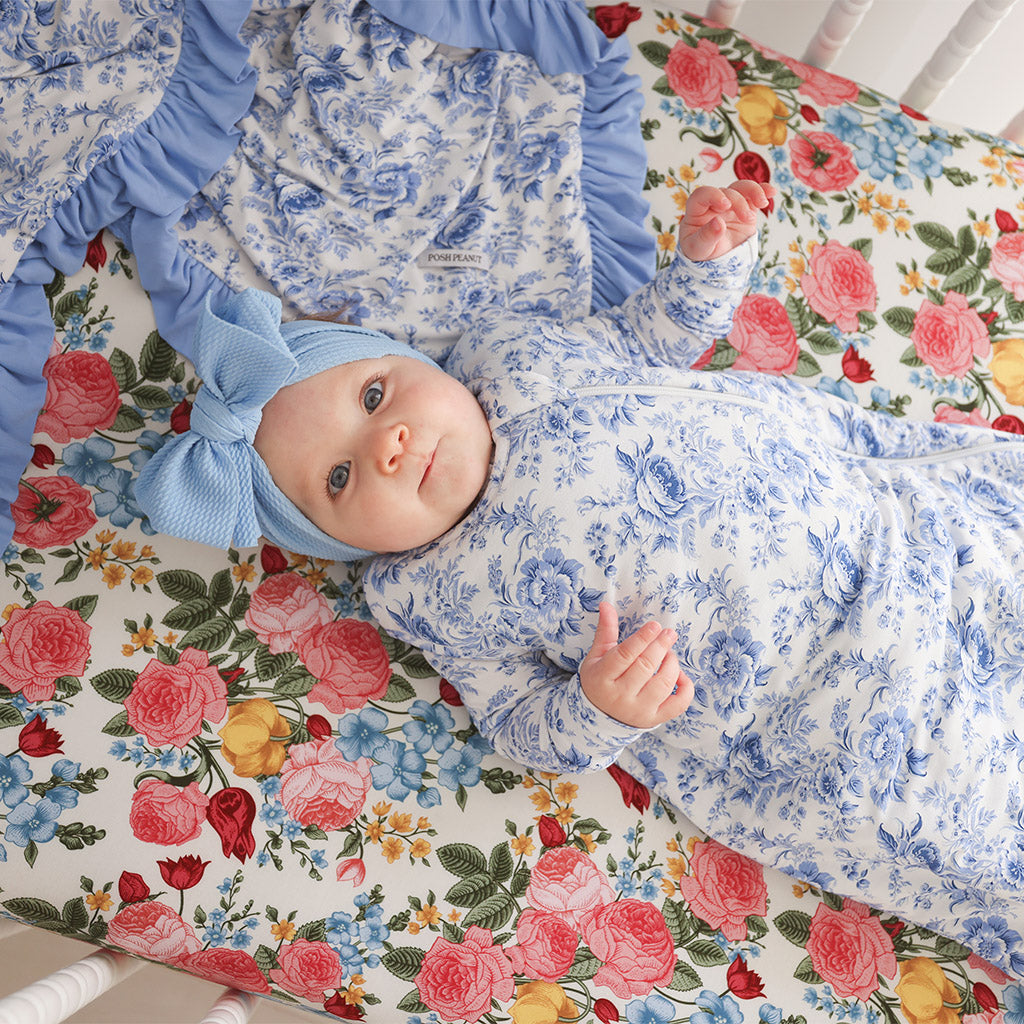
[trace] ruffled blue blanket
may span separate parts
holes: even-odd
[[[575,0],[467,0],[411,4],[393,0],[321,0],[314,4],[220,0],[135,3],[128,12],[84,0],[64,6],[11,2],[13,14],[0,30],[5,85],[0,119],[21,127],[7,131],[0,227],[0,551],[14,532],[9,510],[31,452],[30,435],[46,394],[42,370],[54,336],[46,288],[55,271],[75,272],[96,232],[110,225],[136,253],[142,283],[150,292],[162,336],[187,356],[202,295],[255,283],[281,293],[297,311],[346,304],[350,316],[430,346],[452,338],[477,302],[494,301],[570,316],[618,302],[653,274],[654,245],[643,226],[645,161],[635,80],[624,72],[627,44],[606,39]]]

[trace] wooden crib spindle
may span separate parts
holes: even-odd
[[[974,0],[901,97],[900,101],[924,113],[933,100],[940,95],[1013,6],[1016,0]]]
[[[828,68],[846,45],[867,11],[872,5],[873,0],[834,0],[802,57],[802,62],[822,68]]]
[[[733,26],[743,0],[709,0],[705,17],[711,20],[726,26]]]
[[[227,988],[207,1014],[199,1024],[246,1024],[250,1019],[256,1007],[256,997],[250,993],[240,991]]]

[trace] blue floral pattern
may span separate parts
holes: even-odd
[[[479,502],[462,523],[425,550],[377,559],[364,576],[369,605],[388,630],[418,647],[459,690],[480,729],[499,751],[538,770],[580,773],[618,762],[723,842],[798,877],[824,878],[839,893],[889,908],[965,942],[986,922],[1022,920],[1022,790],[1006,771],[1005,751],[1021,746],[1011,723],[1022,704],[1019,655],[1024,624],[1019,601],[1010,605],[1022,558],[1021,437],[953,424],[911,422],[873,413],[777,376],[681,371],[705,351],[740,300],[756,254],[750,244],[708,265],[677,260],[623,306],[569,325],[484,313],[455,347],[446,368],[473,389],[489,417],[496,445],[491,477]],[[631,729],[604,716],[582,695],[577,670],[592,641],[598,602],[605,597],[618,606],[626,633],[651,616],[677,629],[679,662],[695,681],[695,702],[687,714],[655,730]],[[997,962],[1008,972],[1024,970],[1024,940],[1009,939]],[[567,436],[585,450],[569,460]]]

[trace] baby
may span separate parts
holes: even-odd
[[[374,332],[319,323],[279,324],[279,303],[255,291],[203,320],[196,346],[196,366],[203,378],[189,432],[167,443],[143,470],[136,493],[156,528],[221,545],[255,543],[260,533],[293,551],[344,559],[377,553],[363,574],[367,600],[384,629],[416,646],[458,689],[478,728],[498,750],[533,768],[580,773],[617,762],[722,841],[798,877],[897,912],[958,939],[1015,974],[1024,970],[1024,793],[1019,777],[1024,747],[1012,725],[1024,704],[1024,512],[1022,439],[959,425],[916,423],[878,415],[779,377],[687,370],[729,326],[756,257],[755,222],[771,191],[750,181],[694,191],[680,224],[677,260],[621,306],[570,325],[489,308],[456,344],[443,368]]]

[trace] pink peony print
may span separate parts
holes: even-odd
[[[153,959],[179,967],[190,955],[200,952],[201,944],[193,928],[169,907],[158,901],[132,903],[111,919],[106,936],[108,940],[130,953]]]
[[[859,173],[852,157],[852,152],[848,146],[831,133],[818,131],[809,131],[791,139],[789,146],[793,174],[801,181],[818,191],[841,191],[854,181]]]
[[[550,850],[542,855],[533,869],[526,895],[527,903],[536,909],[557,914],[578,930],[581,917],[594,908],[614,901],[615,895],[605,875],[592,860],[575,847],[567,846]]]
[[[579,932],[561,915],[528,908],[520,915],[516,928],[518,944],[504,949],[516,973],[549,982],[557,981],[564,976],[573,962],[579,941]]]
[[[989,270],[999,283],[1019,301],[1024,301],[1024,232],[1017,231],[1002,235],[992,248]]]
[[[341,713],[362,708],[368,700],[380,697],[386,692],[391,676],[390,661],[377,630],[369,623],[350,618],[326,623],[301,636],[296,644],[299,658],[318,681],[309,694],[310,699],[320,703],[333,713]]]
[[[693,874],[680,879],[680,891],[696,915],[714,928],[720,929],[728,940],[744,939],[747,934],[746,918],[751,915],[762,916],[767,912],[767,888],[762,867],[743,855],[713,840],[696,843],[690,862]]]
[[[317,627],[331,621],[332,616],[326,601],[317,590],[297,573],[286,572],[272,575],[257,587],[251,597],[250,604],[245,616],[245,623],[268,648],[273,655],[293,650],[300,639]]]
[[[799,354],[797,336],[782,304],[775,298],[763,295],[747,294],[742,300],[735,314],[728,341],[739,353],[732,369],[751,370],[780,374],[791,373],[796,367]]]
[[[121,406],[119,387],[107,360],[101,354],[81,351],[52,354],[43,366],[43,374],[47,381],[47,391],[42,410],[37,420],[36,429],[47,434],[54,440],[60,443],[88,437],[96,430],[105,429],[113,424]]]
[[[975,357],[984,360],[991,354],[991,344],[987,328],[976,311],[969,306],[964,294],[948,290],[942,307],[925,299],[916,315],[910,336],[918,356],[940,376],[953,376],[962,378],[973,366]]]
[[[462,1020],[473,1024],[490,1009],[492,999],[504,1002],[511,998],[514,988],[511,965],[500,947],[494,944],[491,931],[474,925],[469,927],[460,944],[441,937],[436,939],[426,954],[415,980],[421,1001],[445,1020]]]
[[[832,986],[838,996],[867,1000],[879,987],[878,974],[894,979],[898,970],[892,939],[882,926],[878,917],[870,914],[868,906],[846,898],[840,912],[823,903],[819,905],[811,921],[807,950],[815,971]]]
[[[738,82],[735,70],[716,44],[706,39],[701,39],[695,47],[686,42],[679,41],[670,52],[664,69],[670,88],[681,97],[686,105],[709,111],[714,109],[721,103],[723,96],[732,98],[738,94]]]
[[[93,507],[93,494],[68,476],[26,478],[19,482],[17,498],[10,506],[14,525],[13,541],[18,544],[45,549],[71,543],[89,531],[98,522]]]
[[[133,797],[129,817],[129,824],[134,835],[141,841],[164,845],[180,845],[198,837],[206,817],[209,799],[194,782],[183,788],[174,786],[151,777],[140,783]]]
[[[812,310],[844,331],[855,331],[859,328],[858,312],[875,310],[877,294],[872,268],[860,251],[834,240],[815,248],[810,258],[809,269],[801,278],[800,284]]]
[[[270,970],[270,978],[274,983],[287,990],[317,1003],[323,1003],[324,993],[341,987],[344,973],[338,953],[323,941],[315,941],[299,938],[283,946],[278,954],[278,967]]]
[[[193,974],[220,985],[261,994],[268,994],[271,990],[264,975],[251,954],[241,950],[222,948],[209,948],[189,955],[181,965]]]
[[[76,611],[41,600],[28,608],[14,608],[2,631],[4,643],[0,643],[0,684],[15,693],[21,692],[29,702],[51,700],[55,691],[55,680],[63,676],[81,676],[85,670],[90,653],[89,639],[91,628]]]
[[[315,824],[328,831],[346,826],[356,817],[363,805],[371,784],[370,761],[365,757],[353,762],[347,761],[330,739],[290,745],[288,756],[280,771],[282,803],[290,816],[304,826]]]

